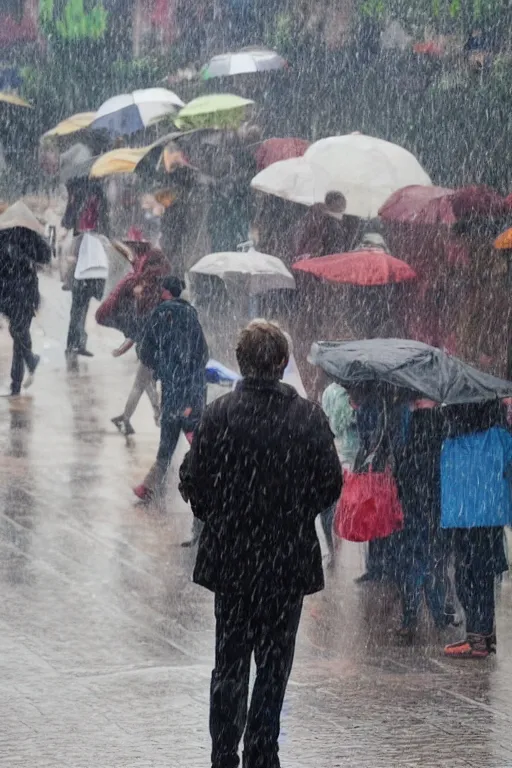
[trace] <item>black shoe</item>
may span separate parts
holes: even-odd
[[[78,355],[91,358],[95,355],[84,347],[75,350],[75,353]]]
[[[183,542],[182,542],[180,546],[184,548],[191,548],[195,546],[198,542],[198,537],[195,537],[191,539]]]
[[[359,577],[353,580],[355,584],[363,584],[369,582],[378,582],[382,580],[382,577],[376,574],[370,573],[372,572],[367,571]]]
[[[111,421],[116,427],[120,432],[126,436],[130,436],[136,433],[129,420],[125,419],[124,415],[120,415],[120,416],[112,418]]]

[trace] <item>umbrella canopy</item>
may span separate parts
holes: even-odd
[[[408,281],[416,278],[416,274],[410,266],[404,262],[391,256],[381,249],[374,248],[354,251],[349,253],[335,254],[317,258],[304,259],[295,263],[292,268],[299,271],[307,272],[330,282],[363,286],[375,286]]]
[[[19,200],[7,208],[0,216],[0,230],[16,228],[25,228],[43,237],[45,236],[45,230],[43,226],[23,201]]]
[[[280,259],[252,249],[246,252],[220,252],[210,254],[200,259],[188,272],[192,274],[214,275],[222,279],[226,284],[241,287],[250,295],[254,295],[277,289],[295,289],[295,281],[292,275]]]
[[[494,242],[494,248],[498,250],[508,250],[512,249],[512,228],[509,228],[499,235]]]
[[[331,137],[314,142],[305,153],[304,160],[316,169],[320,169],[329,174],[335,183],[333,189],[341,191],[347,199],[346,213],[363,218],[375,218],[380,208],[394,191],[409,185],[431,185],[430,178],[413,155],[402,147],[380,139],[360,134],[348,135]]]
[[[326,193],[330,191],[339,190],[335,182],[326,170],[314,167],[307,163],[303,157],[298,157],[273,163],[256,175],[251,182],[251,187],[256,190],[294,202],[309,206],[324,201]]]
[[[151,147],[130,148],[124,147],[112,150],[94,159],[94,162],[91,167],[89,173],[89,178],[103,178],[110,175],[134,172],[140,160],[150,151]]]
[[[312,345],[309,361],[322,368],[326,373],[343,386],[349,388],[365,382],[381,382],[417,393],[440,404],[453,405],[483,402],[512,396],[512,383],[482,372],[437,348],[417,341],[398,339],[373,339],[345,342],[318,342]]]
[[[43,134],[44,138],[67,136],[89,127],[95,119],[96,113],[94,112],[84,112],[75,114],[65,119]]]
[[[206,80],[217,77],[282,69],[287,66],[286,60],[273,50],[256,47],[248,47],[237,52],[221,54],[213,57],[208,64],[204,66],[201,72],[202,79]]]
[[[446,190],[444,194],[432,195],[422,207],[418,206],[414,216],[414,223],[430,225],[444,224],[450,226],[461,220],[474,217],[491,219],[504,217],[510,214],[510,206],[504,198],[492,189],[484,185],[464,187],[456,190]],[[389,212],[392,208],[392,198],[386,202],[379,212],[382,218],[390,220]]]
[[[394,192],[379,210],[379,217],[384,220],[400,223],[413,223],[418,217],[421,211],[432,201],[453,193],[452,189],[435,186],[411,185]]]
[[[303,156],[310,145],[309,141],[303,139],[292,137],[286,138],[271,138],[264,141],[256,148],[255,155],[258,172],[263,170],[273,163]]]
[[[177,127],[181,130],[200,128],[237,128],[244,120],[247,108],[252,105],[254,101],[232,94],[212,94],[195,98],[182,108],[174,121]]]
[[[168,115],[176,113],[180,107],[184,107],[184,102],[173,92],[164,88],[150,88],[116,96],[109,99],[100,106],[91,125],[91,130],[106,130],[111,136],[129,135],[157,122]]]
[[[28,108],[32,108],[31,104],[16,94],[11,92],[4,91],[0,91],[0,102],[2,102],[17,106]]]

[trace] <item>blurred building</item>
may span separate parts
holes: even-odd
[[[8,49],[29,43],[36,43],[39,39],[39,0],[0,0],[0,50]]]

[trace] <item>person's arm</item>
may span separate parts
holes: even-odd
[[[316,502],[316,512],[321,511],[336,503],[340,495],[342,486],[342,470],[340,460],[335,445],[333,435],[326,416],[319,407],[315,407],[314,424],[314,434],[311,455],[315,456],[311,482],[311,486]]]
[[[211,495],[212,483],[215,477],[216,437],[217,431],[214,427],[211,408],[206,408],[200,423],[195,431],[190,449],[183,461],[179,473],[180,478],[179,489],[184,500],[190,503],[194,516],[203,521],[207,519]]]
[[[142,340],[138,352],[140,362],[155,372],[158,365],[158,319],[154,311],[146,324]]]
[[[132,348],[135,342],[131,339],[126,339],[119,347],[113,350],[112,355],[114,357],[120,357]]]

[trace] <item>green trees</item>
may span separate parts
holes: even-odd
[[[100,0],[87,10],[84,5],[84,0],[68,0],[64,3],[55,3],[55,0],[40,0],[40,17],[43,29],[49,35],[55,35],[64,40],[82,40],[86,39],[97,40],[103,37],[107,29],[108,14]]]

